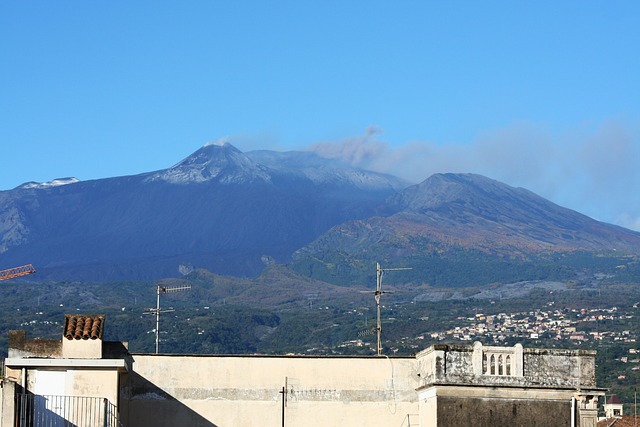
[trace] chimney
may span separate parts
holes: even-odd
[[[63,358],[99,359],[102,358],[102,349],[105,315],[96,315],[66,314],[63,332],[62,353]]]

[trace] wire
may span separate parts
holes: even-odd
[[[391,370],[391,389],[393,398],[392,400],[393,404],[389,403],[389,409],[391,414],[396,414],[397,410],[397,401],[395,385],[395,372],[393,362],[387,355],[383,356],[390,362]]]

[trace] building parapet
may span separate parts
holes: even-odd
[[[31,357],[54,358],[62,358],[62,343],[60,340],[48,339],[27,339],[27,332],[23,330],[11,330],[8,332],[9,338],[8,358],[26,358]]]
[[[581,350],[525,349],[520,343],[512,347],[485,346],[478,341],[472,346],[450,345],[434,345],[416,355],[416,368],[423,387],[432,384],[481,385],[486,386],[512,386],[570,388],[575,389],[595,387],[595,351]]]

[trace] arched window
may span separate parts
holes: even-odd
[[[488,369],[487,368],[487,354],[485,353],[483,353],[482,360],[482,374],[487,374]]]
[[[496,373],[496,364],[495,355],[491,355],[490,360],[490,373],[491,375],[495,375]]]
[[[505,360],[506,374],[507,376],[511,376],[511,360],[510,355],[507,355]]]
[[[502,375],[504,374],[503,365],[503,357],[504,356],[500,355],[498,357],[498,375]]]

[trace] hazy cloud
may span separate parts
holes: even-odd
[[[355,166],[396,175],[415,183],[422,181],[434,173],[465,172],[478,173],[514,186],[526,188],[560,205],[573,209],[597,219],[640,231],[640,198],[636,195],[640,182],[640,132],[620,122],[608,122],[595,129],[578,129],[563,133],[555,132],[530,124],[519,124],[479,135],[473,143],[440,145],[434,142],[415,141],[397,147],[383,140],[384,132],[379,127],[369,127],[362,136],[346,138],[340,141],[316,143],[307,148],[325,157],[339,158]]]
[[[352,165],[365,165],[374,160],[383,156],[388,149],[387,145],[377,140],[377,136],[383,132],[380,128],[373,126],[369,126],[366,130],[363,136],[347,138],[338,143],[330,142],[321,142],[311,145],[307,150],[313,151],[323,157],[330,158],[338,158]]]

